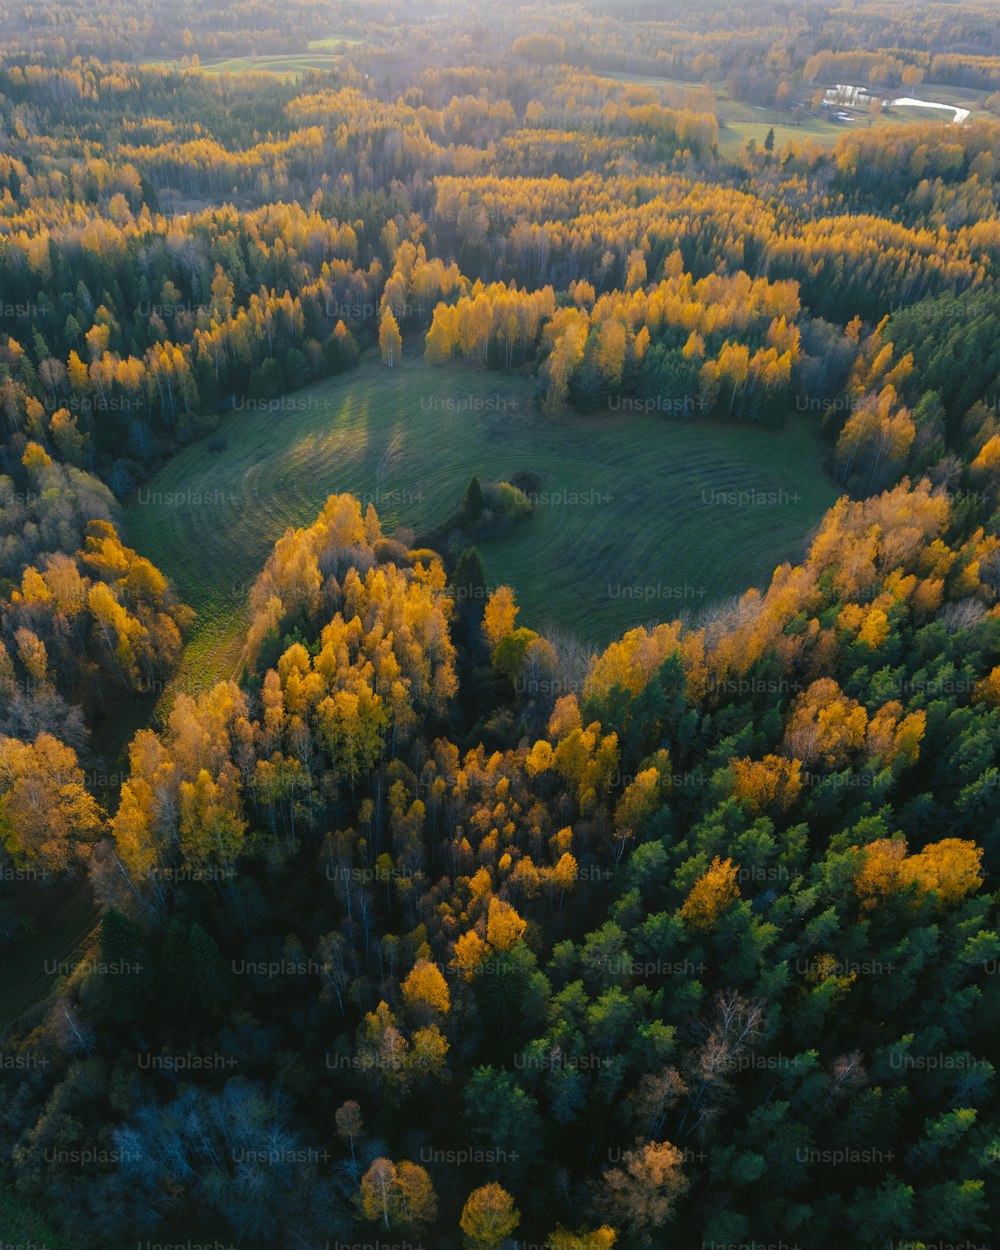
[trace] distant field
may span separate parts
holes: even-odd
[[[319,39],[309,41],[307,46],[310,51],[327,48],[335,48],[341,45],[354,45],[361,44],[362,40],[356,37],[335,34],[331,36]]]
[[[780,151],[788,142],[801,142],[805,137],[821,144],[832,144],[845,134],[868,128],[869,118],[862,113],[852,122],[835,122],[825,115],[805,114],[800,123],[789,123],[789,112],[721,100],[719,106],[720,128],[719,140],[721,150],[730,151],[743,147],[751,137],[762,147],[769,129],[773,127],[775,134],[775,150]],[[951,115],[939,109],[906,106],[887,110],[871,119],[871,126],[876,127],[931,121],[943,126],[953,125]],[[909,94],[943,103],[956,104],[971,110],[972,120],[988,115],[973,102],[960,100],[950,91],[922,85]]]
[[[775,147],[778,152],[789,142],[799,142],[807,138],[824,145],[831,145],[849,131],[867,128],[868,118],[862,115],[854,122],[835,122],[826,115],[796,114],[787,109],[756,106],[729,98],[723,85],[715,84],[719,123],[719,144],[722,151],[729,153],[742,149],[752,137],[760,149],[770,128],[775,130]],[[970,121],[992,116],[981,107],[986,93],[942,84],[922,83],[912,88],[900,88],[897,94],[958,106],[970,110]],[[943,125],[952,124],[949,116],[940,110],[902,107],[873,118],[872,125],[880,126],[933,121]],[[619,81],[661,88],[692,90],[701,85],[670,78],[622,73],[604,75]]]
[[[790,142],[801,143],[807,139],[822,144],[832,144],[852,126],[830,122],[822,118],[811,117],[800,125],[788,124],[777,119],[777,113],[766,109],[753,118],[727,120],[723,126],[720,117],[719,144],[721,151],[729,153],[744,148],[750,139],[755,139],[758,149],[762,150],[769,130],[773,128],[775,135],[775,151],[779,151]]]
[[[602,71],[597,76],[617,81],[657,87],[672,87],[684,90],[694,90],[704,84],[657,75],[636,74],[624,71]]]
[[[201,61],[201,68],[205,73],[214,74],[228,73],[237,74],[261,72],[283,77],[293,77],[308,71],[335,68],[341,60],[341,54],[319,49],[300,54],[268,54],[246,57],[234,57],[216,61],[206,60]]]
[[[229,413],[221,429],[229,445],[214,455],[202,441],[177,456],[145,487],[127,513],[127,537],[168,575],[199,617],[177,678],[183,688],[200,687],[237,671],[249,587],[275,541],[287,527],[312,522],[329,493],[349,491],[375,503],[386,527],[429,527],[451,513],[473,472],[486,482],[526,469],[542,477],[541,495],[533,517],[505,536],[481,544],[491,585],[509,581],[516,589],[525,625],[566,629],[591,646],[601,645],[636,623],[698,611],[717,599],[768,580],[775,564],[800,552],[803,538],[837,494],[820,467],[820,452],[804,418],[796,417],[784,432],[681,422],[662,415],[630,413],[550,417],[528,406],[531,381],[453,366],[433,367],[411,357],[393,371],[370,359],[356,371],[284,397],[272,411]],[[740,491],[774,492],[777,503],[749,506],[713,494]]]
[[[340,64],[345,51],[337,50],[358,45],[363,41],[355,37],[336,35],[310,41],[305,52],[264,54],[223,58],[201,58],[198,66],[205,74],[233,74],[266,73],[285,78],[292,78],[311,70],[321,70],[335,68]],[[151,63],[173,66],[179,64],[175,59]]]
[[[727,153],[742,149],[750,138],[756,139],[758,147],[762,147],[769,128],[775,128],[775,149],[780,150],[786,143],[810,138],[819,143],[833,143],[848,127],[808,113],[794,123],[790,122],[790,111],[771,108],[762,108],[729,99],[723,86],[716,85],[720,148]],[[684,90],[693,90],[702,84],[655,76],[624,73],[614,73],[605,76],[621,81],[659,88],[669,87]]]

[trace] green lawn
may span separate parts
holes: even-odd
[[[684,422],[655,412],[549,416],[529,406],[532,381],[456,366],[429,366],[411,356],[392,372],[371,358],[357,370],[286,396],[270,411],[232,411],[223,421],[226,450],[212,454],[203,440],[173,458],[141,492],[125,518],[129,541],[164,570],[199,616],[177,679],[188,690],[238,672],[249,585],[284,528],[312,522],[329,493],[348,491],[375,502],[385,527],[427,528],[451,513],[473,473],[486,482],[527,470],[542,478],[535,515],[507,535],[481,543],[490,584],[512,583],[522,607],[520,623],[572,632],[587,645],[600,646],[635,624],[697,611],[752,584],[766,583],[777,562],[801,553],[803,539],[837,495],[820,466],[821,453],[805,418],[795,414],[784,431]],[[749,504],[716,492],[772,492],[775,501]]]

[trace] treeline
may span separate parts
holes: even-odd
[[[137,11],[133,5],[122,0],[105,0],[84,12],[53,4],[19,10],[5,26],[1,47],[15,51],[27,50],[64,61],[76,53],[128,60],[213,54],[225,56],[246,52],[248,42],[273,51],[302,49],[316,34],[317,24],[349,38],[362,33],[373,14],[372,6],[339,2],[307,3],[296,0],[280,7],[248,2],[203,4],[185,0],[179,5],[158,4]],[[404,4],[395,8],[401,13],[408,7]]]
[[[645,255],[637,249],[631,256],[624,290],[598,296],[590,282],[573,283],[566,303],[557,309],[552,287],[529,293],[499,284],[476,288],[453,304],[438,303],[426,341],[425,358],[437,363],[454,357],[509,366],[537,342],[544,356],[545,405],[556,410],[571,396],[584,407],[594,407],[623,392],[661,393],[680,402],[696,390],[702,412],[723,411],[731,416],[739,393],[741,416],[754,409],[750,396],[759,389],[770,396],[774,407],[788,396],[793,365],[799,361],[799,332],[793,323],[800,309],[795,283],[771,284],[764,278],[754,282],[743,271],[732,278],[712,277],[696,282],[684,272],[681,252],[672,253],[665,265],[667,276],[660,284],[646,286]]]
[[[190,610],[181,605],[159,570],[119,538],[119,506],[108,488],[91,474],[68,463],[55,462],[38,442],[27,440],[21,461],[0,475],[0,733],[30,743],[41,733],[55,735],[92,763],[90,730],[100,723],[114,722],[134,700],[161,690],[179,658],[183,633],[193,620]],[[45,820],[44,803],[37,808],[37,819]],[[5,842],[15,831],[5,826]]]
[[[7,443],[17,455],[28,436],[54,444],[65,461],[83,466],[109,466],[119,493],[163,454],[203,429],[198,415],[216,413],[232,395],[266,398],[321,374],[346,368],[356,360],[357,346],[344,318],[357,325],[380,285],[377,258],[367,271],[353,267],[360,242],[354,229],[298,207],[280,206],[247,215],[231,210],[207,211],[189,220],[189,229],[180,237],[167,218],[127,215],[118,224],[101,218],[65,223],[31,236],[26,230],[9,236],[0,256],[3,284],[16,330],[6,341],[4,378]]]
[[[980,521],[995,533],[1000,502],[1000,435],[996,401],[1000,364],[996,343],[999,310],[993,295],[985,292],[963,297],[948,296],[922,301],[885,319],[863,343],[840,402],[826,413],[828,432],[838,434],[834,462],[841,480],[859,497],[897,483],[906,474],[927,474],[935,484],[952,492],[963,522]]]

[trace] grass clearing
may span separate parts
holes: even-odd
[[[730,155],[744,148],[750,139],[755,139],[758,150],[763,151],[768,132],[773,128],[775,137],[775,152],[779,153],[789,143],[800,143],[808,139],[818,143],[832,145],[852,126],[830,122],[823,118],[810,118],[802,124],[790,124],[786,122],[766,120],[770,111],[765,111],[756,118],[745,120],[728,120],[719,127],[719,148],[723,152]]]
[[[335,34],[330,36],[309,41],[307,47],[309,51],[337,48],[342,45],[355,46],[362,42],[361,38]]]
[[[207,74],[230,74],[266,73],[285,78],[296,77],[311,70],[322,70],[336,68],[341,60],[341,54],[329,51],[317,50],[303,53],[268,54],[227,58],[219,61],[203,60],[200,67]]]
[[[406,525],[421,531],[449,516],[474,472],[485,482],[528,470],[542,479],[534,516],[513,530],[480,544],[491,585],[507,582],[515,586],[526,626],[567,630],[591,646],[602,645],[637,623],[672,618],[768,580],[776,564],[801,552],[805,536],[838,493],[820,466],[821,451],[806,417],[794,415],[784,431],[681,421],[662,414],[635,412],[550,416],[530,406],[531,380],[452,365],[434,368],[411,356],[391,372],[370,356],[357,370],[281,398],[269,409],[231,412],[222,423],[226,449],[213,455],[202,440],[176,456],[141,490],[126,516],[127,539],[160,567],[199,616],[173,688],[198,689],[238,672],[250,586],[275,541],[287,528],[312,522],[329,493],[349,491],[375,503],[387,531]],[[749,505],[737,492],[763,492],[770,500]]]
[[[195,68],[208,75],[265,73],[290,80],[312,70],[331,70],[340,66],[348,47],[360,44],[361,40],[344,36],[310,41],[307,52],[263,54],[212,59],[203,57]],[[180,61],[171,59],[147,62],[151,64],[173,69],[180,68]]]

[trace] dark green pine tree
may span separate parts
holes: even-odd
[[[487,583],[485,567],[477,547],[473,546],[464,549],[457,560],[451,582],[459,606],[466,610],[475,609],[480,618],[484,607],[485,591]]]
[[[217,1011],[230,997],[232,988],[225,962],[213,937],[201,925],[194,923],[190,929],[189,944],[192,978],[195,984],[195,997],[200,1010],[206,1013]]]
[[[486,508],[486,502],[478,476],[474,474],[467,487],[460,510],[460,515],[462,522],[465,526],[474,526],[479,520]]]
[[[153,974],[150,953],[143,930],[130,919],[112,907],[104,914],[101,924],[100,940],[102,979],[109,991],[107,998],[115,1003],[118,1010],[127,1013],[140,1012],[149,1000]]]
[[[194,987],[191,972],[190,941],[188,932],[181,921],[174,917],[169,924],[160,954],[160,982],[162,989],[162,1000],[166,1017],[172,1019],[185,1016],[192,999]]]
[[[523,1176],[537,1157],[543,1138],[543,1126],[536,1100],[522,1088],[511,1072],[499,1070],[491,1066],[477,1068],[465,1088],[465,1114],[472,1141],[484,1150],[496,1152],[498,1174],[506,1174],[512,1178]]]

